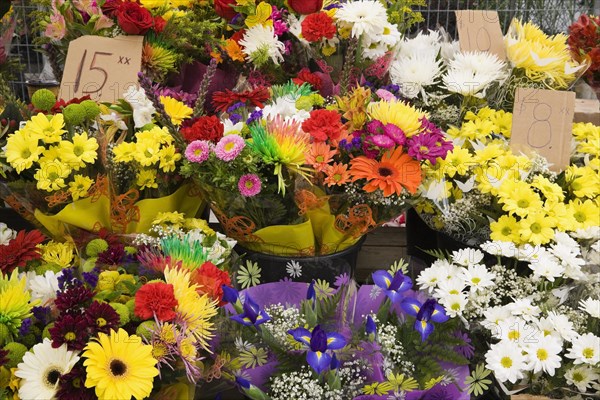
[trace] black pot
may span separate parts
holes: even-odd
[[[287,256],[279,256],[253,251],[238,245],[234,249],[241,257],[240,263],[245,264],[246,260],[257,263],[261,269],[260,283],[278,282],[286,278],[290,279],[296,282],[308,282],[319,279],[324,280],[333,285],[336,279],[339,275],[346,274],[352,279],[356,268],[358,254],[367,236],[363,236],[358,242],[344,250],[339,252],[327,255],[303,257]],[[302,274],[298,277],[293,277],[286,271],[288,264],[293,262],[298,263],[301,267]]]

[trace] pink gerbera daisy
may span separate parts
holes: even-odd
[[[245,140],[241,136],[234,134],[230,134],[222,137],[219,141],[215,147],[215,153],[218,158],[224,161],[230,161],[236,158],[241,152],[245,146]]]
[[[209,156],[211,145],[209,141],[203,140],[195,140],[190,143],[187,147],[185,151],[185,156],[190,162],[201,163],[207,160]]]
[[[253,174],[246,174],[241,176],[238,182],[238,188],[241,194],[245,197],[251,197],[257,195],[261,190],[261,183],[260,179],[257,175]]]

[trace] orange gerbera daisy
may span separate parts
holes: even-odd
[[[336,150],[332,150],[329,144],[325,142],[313,142],[306,155],[305,154],[305,159],[306,163],[312,166],[316,171],[321,172],[323,171],[330,161],[331,162],[333,157],[336,153]]]
[[[403,154],[403,147],[396,147],[385,152],[380,161],[362,156],[354,158],[351,162],[350,172],[353,182],[364,178],[369,182],[362,188],[367,192],[375,192],[378,188],[382,190],[385,197],[395,194],[400,195],[402,191],[402,187],[406,188],[410,193],[414,194],[421,182],[422,178],[420,164],[407,154]]]
[[[350,174],[348,170],[348,165],[341,163],[335,163],[332,165],[327,165],[324,171],[326,175],[325,181],[323,182],[329,186],[342,185],[350,181]]]

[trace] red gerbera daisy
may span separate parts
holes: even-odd
[[[155,317],[162,322],[172,320],[176,315],[174,308],[179,304],[175,298],[173,285],[161,282],[154,282],[143,285],[136,294],[134,312],[139,318],[146,320]]]
[[[24,268],[28,261],[40,259],[41,255],[37,246],[47,238],[39,231],[35,230],[28,232],[23,230],[18,232],[15,238],[10,241],[7,245],[0,245],[0,270],[6,274],[10,273],[16,268]]]
[[[239,102],[245,103],[246,105],[251,104],[262,109],[264,106],[264,102],[269,99],[270,95],[268,89],[264,87],[259,87],[252,90],[237,93],[227,89],[224,91],[215,92],[213,95],[213,105],[218,111],[225,112],[232,105]]]

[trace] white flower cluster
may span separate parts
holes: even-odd
[[[381,347],[384,358],[384,370],[386,375],[399,369],[403,374],[411,375],[414,371],[414,365],[411,361],[406,359],[404,347],[398,337],[398,330],[397,326],[390,324],[380,324],[375,316],[372,317],[377,326],[377,340]]]
[[[307,400],[326,399],[325,390],[313,376],[312,370],[303,365],[299,371],[294,371],[273,377],[271,381],[271,390],[270,397],[274,400],[287,400],[291,399],[300,400]]]
[[[280,345],[292,351],[292,346],[288,340],[288,330],[294,329],[300,326],[304,326],[305,321],[298,308],[294,306],[284,306],[279,303],[264,308],[266,312],[272,319],[261,326],[270,332],[273,337],[277,340]]]

